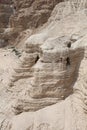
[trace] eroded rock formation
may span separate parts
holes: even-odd
[[[87,9],[86,7],[87,3],[85,0],[81,1],[81,0],[77,1],[71,0],[69,1],[61,2],[57,5],[55,7],[46,25],[39,29],[36,34],[32,34],[32,31],[30,30],[31,36],[27,38],[24,37],[24,45],[25,47],[23,52],[17,63],[14,67],[9,78],[9,82],[4,92],[10,99],[5,99],[5,104],[4,110],[0,108],[1,112],[1,130],[60,130],[87,130],[87,93],[87,82],[87,78],[86,74],[87,68],[87,34],[86,36],[87,30]],[[18,11],[25,6],[19,0],[17,6]],[[26,3],[26,8],[29,7],[29,0],[27,5]],[[4,86],[7,83],[3,81]],[[36,4],[36,0],[35,2],[30,4]],[[41,2],[37,2],[39,4]],[[4,96],[3,97],[4,100]]]
[[[7,39],[4,39],[3,37],[5,29],[8,28],[9,24],[9,19],[12,14],[12,11],[13,13],[11,6],[10,8],[11,2],[10,0],[6,1],[8,0],[1,0],[0,3],[0,47],[3,47],[7,45],[8,44],[7,41],[8,43]]]
[[[47,0],[29,0],[25,1],[27,0],[22,1],[18,0],[15,0],[16,10],[17,10],[16,15],[15,15],[10,19],[12,23],[12,27],[17,28],[21,27],[21,28],[25,29],[30,28],[36,28],[42,25],[46,22],[47,22],[48,19],[52,11],[56,4],[63,1],[64,0],[53,0],[55,1]]]

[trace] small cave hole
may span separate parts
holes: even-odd
[[[39,56],[38,54],[35,60],[35,62],[36,64],[39,59]]]
[[[68,49],[69,48],[71,47],[71,43],[70,41],[67,45]]]
[[[66,66],[70,66],[70,58],[68,56],[66,59]]]
[[[16,11],[16,6],[14,4],[14,8]]]

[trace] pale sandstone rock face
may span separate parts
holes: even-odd
[[[1,114],[0,120],[1,124],[1,130],[60,130],[87,130],[87,89],[86,91],[87,84],[87,78],[86,74],[87,68],[86,69],[87,63],[87,34],[86,36],[87,31],[86,26],[87,28],[87,11],[86,6],[87,2],[84,0],[82,4],[81,0],[79,1],[75,1],[77,3],[73,3],[74,1],[71,1],[58,4],[53,11],[51,17],[50,17],[46,26],[39,30],[37,34],[32,35],[28,38],[23,41],[25,46],[24,51],[22,55],[14,67],[14,68],[9,77],[9,80],[2,80],[4,85],[9,82],[8,86],[2,91],[10,98],[6,99],[3,95],[1,97],[6,101],[3,103],[3,107],[0,108]],[[67,7],[71,8],[67,12]],[[22,3],[19,7],[23,7]],[[63,6],[65,11],[58,11],[63,10]],[[80,1],[81,3],[79,6]]]
[[[85,67],[87,63],[86,56],[87,58],[87,43],[86,45],[87,39],[87,35],[85,36],[73,44],[72,47],[74,49],[81,50],[80,54],[82,54],[81,57],[83,57],[83,58],[80,65],[79,69],[79,73],[77,81],[73,87],[74,87],[74,93],[64,100],[54,105],[47,107],[36,112],[29,112],[23,113],[19,115],[14,117],[8,124],[8,126],[4,129],[11,130],[17,130],[20,128],[21,130],[25,130],[29,129],[34,130],[44,130],[42,129],[50,130],[54,130],[52,129],[59,130],[70,130],[68,129],[75,130],[86,130],[87,128],[87,117],[86,113],[87,111],[86,104],[87,100],[86,93],[86,72]],[[78,64],[80,62],[79,60]],[[20,127],[21,125],[21,129]]]

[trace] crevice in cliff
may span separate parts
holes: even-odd
[[[71,62],[70,64],[70,58],[68,56],[66,59],[66,66],[70,66]]]

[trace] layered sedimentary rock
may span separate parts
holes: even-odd
[[[8,44],[8,43],[7,39],[4,39],[3,37],[5,29],[8,28],[9,24],[9,19],[12,14],[13,11],[11,7],[10,8],[11,2],[10,0],[6,1],[8,0],[1,0],[0,3],[0,47],[3,47]]]
[[[7,130],[9,130],[10,127],[12,130],[16,130],[20,128],[20,127],[20,123],[22,127],[21,128],[23,130],[31,129],[34,130],[44,129],[49,130],[54,130],[52,129],[59,130],[57,129],[66,130],[72,129],[79,130],[86,130],[87,128],[87,108],[87,93],[86,95],[87,89],[86,79],[87,75],[86,72],[85,67],[87,63],[87,58],[86,60],[87,54],[87,35],[80,40],[73,44],[72,48],[75,49],[79,48],[78,49],[82,50],[82,56],[81,54],[82,60],[82,61],[80,65],[78,78],[77,81],[74,86],[74,93],[63,101],[54,105],[45,108],[36,112],[31,113],[29,112],[23,113],[19,115],[14,117],[9,124],[7,128]],[[80,63],[80,62],[81,61],[77,62]],[[16,120],[17,122],[14,121]],[[23,120],[24,119],[26,120]]]
[[[5,40],[5,39],[8,41],[3,41],[7,44],[7,42],[10,44],[16,44],[16,42],[17,42],[18,45],[18,42],[16,40],[16,39],[20,34],[20,32],[25,30],[29,28],[35,29],[36,28],[37,28],[47,22],[48,18],[49,18],[52,11],[56,4],[62,1],[63,0],[59,0],[51,1],[52,0],[46,1],[39,1],[41,0],[37,1],[36,0],[34,1],[30,0],[26,1],[26,0],[21,1],[13,0],[15,1],[9,0],[10,1],[4,0],[4,1],[0,1],[0,6],[1,10],[0,11],[1,15],[0,20],[0,27],[3,27],[0,30],[0,31],[5,33],[1,34],[0,33],[0,37],[4,39]],[[4,26],[4,30],[3,28]]]
[[[77,129],[81,130],[80,129],[84,130],[87,129],[87,125],[86,124],[87,120],[86,119],[87,117],[86,113],[87,109],[86,102],[87,99],[86,94],[86,70],[84,69],[87,63],[86,56],[87,58],[87,43],[86,45],[87,39],[87,35],[76,42],[72,45],[72,49],[77,50],[79,54],[78,59],[80,59],[78,62],[78,64],[80,64],[78,76],[78,78],[74,86],[74,93],[64,100],[54,105],[47,107],[36,112],[31,113],[29,112],[23,113],[19,115],[14,117],[8,124],[4,129],[9,130],[9,129],[16,130],[20,128],[20,124],[22,126],[21,129],[24,130],[30,129],[34,130],[45,129],[50,130],[54,129],[57,130],[58,128],[62,130],[66,130],[73,129],[77,130]],[[5,122],[3,123],[2,124],[2,130],[3,130],[3,126],[5,126]],[[26,102],[24,105],[26,106]],[[21,107],[20,105],[19,110]],[[81,61],[81,65],[80,63]],[[81,118],[78,118],[79,117]]]
[[[33,35],[26,40],[24,44],[25,44],[25,51],[21,57],[19,63],[15,69],[10,80],[10,84],[8,84],[12,87],[15,87],[16,82],[18,82],[22,79],[29,80],[29,84],[26,90],[30,99],[26,100],[26,98],[22,99],[19,97],[13,107],[15,109],[16,113],[19,113],[23,111],[31,110],[31,111],[36,110],[42,108],[40,104],[40,101],[44,101],[45,99],[43,98],[47,98],[46,100],[46,104],[44,103],[43,107],[47,106],[47,102],[51,104],[52,104],[62,99],[64,99],[72,93],[73,93],[73,87],[72,87],[75,82],[77,78],[79,65],[83,54],[82,53],[83,50],[78,48],[74,49],[72,47],[75,42],[86,34],[86,29],[84,30],[85,25],[86,27],[86,12],[85,10],[83,11],[79,11],[75,14],[71,14],[70,16],[66,16],[65,18],[60,20],[60,21],[55,18],[55,21],[50,23],[46,28],[42,30],[42,32],[35,35]],[[26,107],[27,104],[27,109],[25,110],[24,104],[23,106],[22,103],[23,101]],[[35,102],[37,102],[38,106],[38,107],[35,106]],[[80,22],[79,19],[83,19]],[[33,108],[32,110],[31,104],[32,104]],[[19,106],[21,106],[21,109],[19,109]],[[55,12],[57,8],[56,7],[55,11],[52,12]],[[28,105],[28,101],[29,103],[31,105]],[[73,23],[77,22],[76,23],[76,24]],[[51,99],[54,98],[53,100]]]
[[[87,128],[87,98],[86,89],[87,85],[86,82],[87,78],[86,74],[87,67],[86,69],[87,63],[87,34],[86,36],[87,31],[86,26],[87,28],[87,11],[86,6],[87,2],[84,0],[83,2],[79,1],[73,1],[63,2],[57,5],[51,15],[46,26],[41,28],[37,34],[32,35],[23,42],[25,46],[24,51],[12,73],[6,90],[7,90],[6,94],[9,94],[9,99],[7,107],[4,111],[4,117],[1,124],[1,130],[44,130],[42,129],[49,130],[86,130]],[[22,4],[20,6],[24,7]],[[66,8],[69,7],[69,10]],[[7,114],[10,113],[10,115]],[[64,12],[63,10],[64,7]]]
[[[16,11],[17,11],[15,15],[10,18],[11,24],[12,22],[12,27],[17,28],[27,29],[28,28],[35,28],[42,25],[46,22],[47,22],[48,19],[53,9],[57,3],[62,2],[62,0],[53,0],[55,1],[47,0],[26,0],[28,1],[24,0],[24,1],[15,0]]]
[[[6,1],[2,0],[4,1],[0,1],[0,28],[6,28],[8,25],[10,15],[11,17],[12,11],[10,6],[11,2],[10,0]]]

